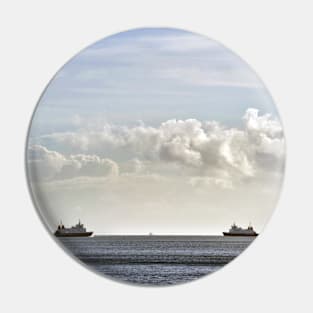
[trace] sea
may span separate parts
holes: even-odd
[[[89,267],[95,271],[107,277],[128,283],[155,286],[163,286],[183,283],[188,282],[212,273],[218,270],[231,261],[248,247],[255,237],[234,237],[212,236],[161,236],[153,235],[151,236],[105,236],[83,237],[62,237],[58,238],[70,253],[78,258]]]

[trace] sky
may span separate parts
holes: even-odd
[[[267,90],[257,76],[242,59],[219,43],[197,34],[175,29],[152,28],[132,30],[105,38],[81,51],[60,69],[47,87],[38,104],[31,124],[27,150],[27,169],[34,200],[49,228],[53,230],[61,219],[68,226],[75,223],[79,217],[88,227],[98,233],[146,234],[150,232],[162,234],[217,234],[226,229],[234,221],[245,226],[251,221],[259,231],[263,228],[277,202],[283,177],[285,154],[285,144],[283,131],[276,108]]]

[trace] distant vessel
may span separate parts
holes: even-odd
[[[234,223],[233,223],[230,228],[229,232],[223,232],[223,235],[226,236],[256,236],[259,234],[257,233],[256,233],[251,225],[251,224],[247,227],[249,228],[244,229],[238,226]]]
[[[60,237],[88,237],[92,235],[94,233],[92,232],[87,232],[86,229],[83,224],[79,220],[78,224],[75,225],[70,228],[66,228],[61,221],[56,231],[55,232],[55,236]]]

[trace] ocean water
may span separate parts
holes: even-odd
[[[146,285],[168,285],[177,284],[190,281],[211,273],[219,269],[228,263],[240,254],[253,241],[254,237],[234,237],[212,236],[96,236],[83,238],[59,238],[66,248],[79,259],[96,271],[106,276],[125,282]]]

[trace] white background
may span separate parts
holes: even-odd
[[[0,71],[1,87],[0,92],[1,202],[0,311],[8,312],[160,312],[312,312],[312,238],[313,231],[312,208],[312,97],[313,87],[312,82],[313,56],[312,35],[313,23],[311,1],[242,1],[195,1],[172,0],[144,1],[90,1],[29,1],[3,1],[0,8],[0,30],[1,40]],[[218,272],[206,278],[180,286],[157,288],[147,288],[124,285],[101,277],[87,270],[64,253],[48,234],[42,225],[33,207],[27,188],[24,170],[24,147],[28,125],[37,100],[51,78],[62,65],[81,49],[107,35],[131,28],[147,26],[161,26],[176,27],[201,33],[219,41],[237,53],[253,67],[268,87],[279,108],[284,125],[287,139],[287,165],[286,178],[280,202],[264,232],[242,256]]]

